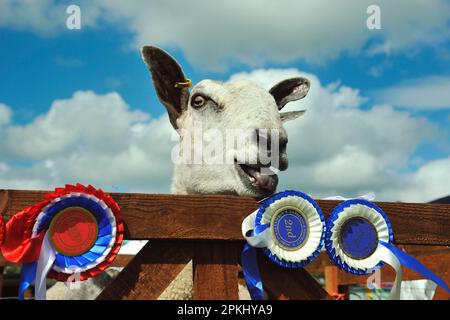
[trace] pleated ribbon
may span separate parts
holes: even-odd
[[[46,276],[61,281],[68,281],[77,273],[80,281],[96,276],[107,268],[116,258],[123,240],[123,224],[120,214],[120,209],[116,202],[107,194],[91,186],[84,186],[78,183],[76,186],[68,185],[64,188],[58,188],[52,193],[46,195],[45,200],[14,215],[7,223],[5,229],[5,238],[1,250],[4,257],[9,261],[22,264],[21,278],[19,288],[19,299],[23,299],[25,290],[35,281],[35,299],[43,301],[46,297]],[[72,207],[80,207],[91,213],[95,218],[98,229],[97,239],[88,251],[78,256],[66,256],[54,249],[49,238],[48,228],[53,218],[61,211]]]

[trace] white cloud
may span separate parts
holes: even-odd
[[[420,167],[417,172],[405,176],[402,185],[397,185],[396,188],[390,188],[387,186],[384,194],[389,194],[390,197],[402,201],[425,201],[439,198],[450,194],[450,157],[442,159],[429,162]]]
[[[82,28],[100,26],[104,21],[133,33],[130,44],[135,51],[136,45],[155,44],[167,47],[179,47],[190,61],[206,69],[225,69],[233,60],[254,66],[270,61],[284,63],[301,58],[314,63],[323,63],[345,52],[354,53],[367,49],[369,54],[387,54],[400,51],[410,54],[423,46],[436,46],[450,39],[449,21],[450,17],[450,4],[444,0],[399,0],[395,1],[381,0],[376,2],[381,8],[382,30],[370,30],[366,28],[367,8],[373,1],[349,0],[342,1],[308,0],[299,1],[295,0],[279,2],[266,0],[224,1],[193,0],[189,2],[155,0],[143,1],[100,0],[100,1],[79,1],[82,14]],[[3,1],[0,5],[0,25],[29,30],[34,30],[42,34],[53,34],[67,31],[64,26],[66,15],[63,6],[54,0],[21,2]]]
[[[128,145],[130,137],[129,135],[130,127],[137,123],[147,120],[148,115],[142,112],[130,111],[128,106],[117,93],[111,93],[100,97],[91,91],[76,92],[71,99],[54,101],[48,113],[37,118],[31,124],[18,126],[12,125],[4,131],[5,139],[0,142],[0,147],[8,154],[15,158],[25,158],[35,160],[43,159],[67,152],[75,147],[85,149],[93,148],[97,151],[111,154],[123,149]]]
[[[402,83],[376,92],[375,95],[379,101],[385,102],[397,106],[421,110],[450,109],[450,77],[438,76],[428,76],[423,78],[411,79]]]
[[[90,91],[78,91],[70,99],[54,101],[48,112],[43,114],[27,125],[10,125],[3,129],[0,145],[0,169],[0,185],[5,188],[48,188],[67,183],[83,182],[90,183],[110,190],[115,188],[138,191],[169,192],[171,169],[169,164],[170,151],[174,143],[170,141],[171,128],[165,116],[159,119],[149,119],[149,114],[131,110],[118,93],[98,95]]]
[[[310,79],[312,87],[309,95],[301,101],[290,103],[284,108],[288,111],[308,108],[304,117],[286,124],[289,135],[288,151],[291,168],[280,174],[280,190],[290,188],[306,191],[316,197],[335,195],[354,196],[373,190],[381,200],[426,201],[450,194],[449,158],[428,162],[413,163],[419,168],[415,172],[401,173],[415,160],[414,152],[419,145],[431,138],[436,139],[433,143],[439,143],[436,127],[425,119],[413,116],[408,112],[396,110],[387,105],[376,105],[364,110],[359,107],[365,100],[356,89],[347,87],[339,83],[323,86],[315,75],[302,73],[295,69],[271,69],[235,74],[232,79],[249,78],[268,88],[282,79],[295,76],[305,76]],[[7,124],[0,128],[2,138],[0,142],[0,187],[5,188],[51,188],[68,183],[80,182],[93,184],[111,191],[118,190],[163,193],[169,192],[172,170],[170,158],[172,147],[176,145],[171,139],[172,130],[166,116],[156,119],[149,118],[148,114],[131,109],[117,93],[99,95],[89,91],[78,91],[69,99],[54,101],[47,113],[41,115],[26,125]]]
[[[10,108],[4,104],[0,103],[0,126],[8,124],[10,122],[12,113]]]

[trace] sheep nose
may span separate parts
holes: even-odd
[[[283,136],[279,139],[280,152],[282,152],[286,150],[288,141],[287,137]]]
[[[279,166],[279,170],[282,171],[286,170],[288,167],[287,147],[288,141],[287,135],[283,135],[280,137],[279,144],[280,142],[279,149],[279,157],[280,161]]]
[[[283,130],[274,132],[273,130],[259,129],[255,129],[256,133],[257,140],[258,146],[259,160],[264,159],[261,164],[267,165],[266,161],[270,161],[271,165],[272,165],[282,171],[287,169],[288,163],[286,151],[287,147],[288,139],[286,134]],[[276,145],[274,144],[276,141]]]
[[[271,138],[270,131],[268,130],[257,129],[255,130],[256,132],[257,142],[258,142],[260,146],[267,146],[270,150],[271,142]]]
[[[255,129],[257,138],[257,142],[259,142],[261,146],[262,145],[266,145],[270,148],[272,142],[272,138],[276,138],[280,147],[280,149],[282,148],[286,148],[288,140],[287,141],[287,136],[278,130],[276,129]]]

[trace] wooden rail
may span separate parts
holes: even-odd
[[[258,208],[258,203],[252,198],[232,196],[210,195],[173,195],[112,193],[113,198],[117,201],[121,208],[123,217],[126,223],[125,238],[131,240],[154,239],[186,239],[235,240],[243,240],[241,233],[240,224],[247,215]],[[439,204],[394,203],[384,202],[375,202],[387,213],[392,224],[397,244],[437,245],[450,246],[450,206]],[[0,194],[0,208],[6,220],[11,216],[24,208],[42,200],[45,191],[32,191],[2,190]],[[317,200],[326,218],[339,201]]]
[[[243,242],[240,225],[247,215],[259,207],[255,199],[245,197],[214,195],[173,195],[112,193],[113,198],[118,202],[125,222],[125,239],[136,240],[152,240],[131,261],[112,284],[100,295],[99,299],[157,299],[181,270],[192,260],[194,268],[194,299],[237,299],[237,288],[239,269],[239,257]],[[397,244],[450,246],[450,205],[376,202],[388,215],[392,224]],[[286,269],[278,267],[263,256],[259,256],[259,261],[263,279],[270,298],[287,299],[326,299],[330,297],[305,269]],[[0,190],[0,210],[5,220],[21,210],[42,200],[47,191]],[[339,201],[317,200],[326,218]]]

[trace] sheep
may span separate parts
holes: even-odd
[[[150,72],[154,87],[161,103],[165,106],[172,126],[179,133],[180,149],[173,160],[175,164],[171,188],[173,194],[227,194],[263,198],[275,193],[278,182],[276,171],[288,169],[288,160],[286,151],[287,143],[287,133],[282,123],[293,120],[304,114],[305,110],[286,112],[281,112],[282,108],[289,102],[305,98],[311,85],[307,79],[299,77],[284,80],[273,86],[269,91],[252,82],[243,80],[230,81],[225,83],[212,80],[202,80],[189,91],[190,83],[179,64],[170,54],[155,46],[144,46],[141,51],[141,55]],[[257,139],[245,139],[241,147],[250,152],[243,156],[240,148],[234,145],[230,147],[220,146],[215,151],[220,151],[231,160],[220,163],[210,163],[190,161],[179,161],[182,155],[192,155],[194,143],[189,143],[200,125],[204,132],[212,132],[216,135],[226,137],[230,129],[257,133]],[[192,278],[192,263],[191,261],[162,294],[159,299],[191,299],[193,283]],[[212,145],[210,138],[206,134],[200,137],[200,144],[204,146]],[[248,291],[240,285],[240,298],[249,298]],[[264,152],[270,154],[270,163],[263,163],[261,159]],[[261,139],[270,145],[270,151],[262,148]],[[56,297],[57,286],[52,293],[49,289],[49,296]],[[259,133],[265,130],[274,134],[264,136]],[[82,284],[84,289],[94,284],[90,284]]]
[[[304,78],[293,78],[282,81],[268,91],[254,83],[244,80],[237,80],[224,83],[211,80],[203,80],[193,87],[191,93],[185,84],[187,80],[180,66],[174,58],[160,48],[145,45],[142,50],[142,56],[151,74],[158,97],[167,110],[171,124],[179,132],[181,141],[186,140],[195,135],[195,131],[199,124],[203,126],[203,131],[213,130],[223,136],[227,136],[227,130],[231,129],[252,130],[257,132],[263,129],[278,132],[279,139],[270,143],[272,147],[279,144],[279,157],[272,156],[272,160],[279,164],[277,170],[287,170],[288,160],[286,151],[287,135],[282,123],[303,115],[305,111],[279,112],[287,103],[305,97],[309,89],[309,81]],[[197,163],[176,163],[172,181],[172,193],[179,194],[231,194],[261,198],[266,197],[275,191],[278,181],[276,174],[270,174],[268,166],[260,163],[243,163],[238,159],[240,150],[229,148],[222,153],[235,158],[231,162],[215,164]],[[259,159],[260,146],[255,138],[242,146],[254,152],[253,158]],[[192,147],[192,143],[180,143],[180,154],[188,154],[192,151],[184,149]],[[202,146],[208,145],[206,134],[201,139]],[[266,174],[262,174],[261,169],[267,169]]]
[[[260,137],[248,140],[243,146],[254,153],[244,160],[239,157],[240,151],[235,145],[227,150],[224,146],[222,151],[234,161],[216,164],[185,162],[176,162],[172,182],[172,194],[228,194],[264,198],[274,193],[278,183],[276,170],[286,170],[288,166],[287,150],[287,133],[283,126],[284,122],[296,119],[306,111],[279,112],[287,103],[304,98],[308,93],[310,84],[307,79],[298,77],[284,80],[274,86],[268,91],[254,83],[243,80],[237,80],[224,83],[212,80],[202,80],[189,91],[190,82],[185,76],[181,67],[173,57],[162,49],[152,46],[144,46],[141,51],[142,57],[150,72],[158,97],[167,110],[170,122],[180,135],[180,144],[179,155],[192,154],[192,148],[196,143],[182,143],[186,140],[190,142],[200,124],[204,132],[210,130],[221,136],[227,136],[228,129],[242,129],[259,132],[263,130],[269,130],[277,132],[278,141],[268,141],[271,146],[278,145],[278,154],[271,154],[272,164],[263,164],[259,161],[261,153]],[[188,299],[192,297],[192,263],[186,267],[160,297],[164,299]],[[201,138],[201,145],[205,146],[211,143],[210,138],[205,135]],[[240,298],[249,298],[245,288],[239,287]],[[256,158],[256,162],[244,162],[250,159]],[[275,162],[275,170],[271,170]]]

